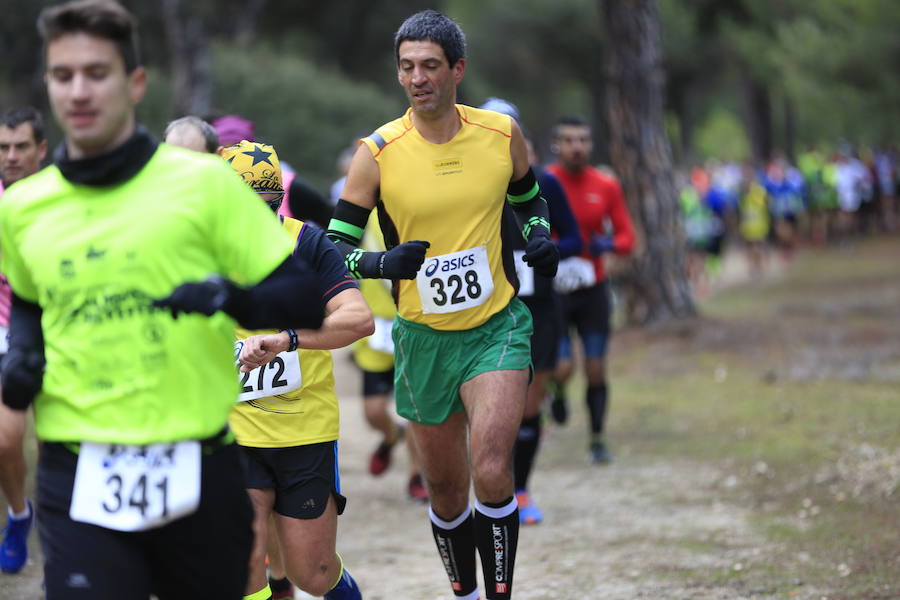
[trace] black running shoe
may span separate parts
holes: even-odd
[[[550,406],[551,415],[555,423],[562,425],[566,425],[568,418],[568,408],[566,398],[563,396],[558,394],[553,396]]]

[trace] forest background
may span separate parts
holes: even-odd
[[[336,176],[336,159],[341,150],[406,108],[405,98],[396,82],[391,36],[405,17],[422,8],[436,8],[459,20],[467,35],[469,62],[458,100],[475,106],[494,95],[516,103],[546,162],[552,159],[548,151],[552,122],[562,114],[582,114],[597,126],[596,161],[610,163],[605,140],[608,129],[606,55],[620,40],[604,24],[603,0],[368,0],[298,1],[252,0],[124,0],[141,21],[141,50],[152,77],[148,95],[140,107],[139,119],[158,135],[169,120],[188,113],[203,115],[238,113],[256,122],[257,136],[274,144],[284,159],[323,191]],[[663,47],[665,129],[677,164],[686,165],[711,158],[763,160],[779,148],[791,155],[812,144],[828,151],[841,140],[868,145],[885,145],[896,140],[900,121],[900,3],[889,0],[660,0],[657,4]],[[47,0],[0,0],[0,106],[29,104],[48,110],[42,82],[41,47],[34,23]],[[50,118],[52,142],[61,139]]]

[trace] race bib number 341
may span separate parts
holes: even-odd
[[[76,521],[85,522],[120,531],[140,531],[159,526],[195,512],[200,501],[200,471],[201,449],[197,440],[136,446],[105,443],[82,442],[79,455],[69,516]]]
[[[488,299],[493,292],[493,283],[485,245],[461,251],[427,258],[417,275],[416,282],[422,305],[423,313],[427,314],[455,312],[480,305]]]

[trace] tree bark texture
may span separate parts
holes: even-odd
[[[205,116],[211,112],[212,104],[212,62],[209,46],[209,37],[202,15],[192,9],[182,0],[163,0],[161,5],[164,25],[172,62],[172,72],[174,103],[173,109],[176,117],[187,115]]]
[[[749,132],[752,152],[754,160],[758,164],[763,164],[771,158],[773,147],[772,133],[773,129],[771,100],[767,86],[752,75],[748,66],[741,64],[741,84],[743,92],[747,128]]]
[[[664,76],[658,11],[655,0],[601,0],[609,48],[607,55],[608,80],[609,142],[612,165],[621,183],[638,235],[639,242],[630,266],[623,275],[628,321],[637,324],[658,323],[694,315],[696,311],[687,276],[686,263],[686,247],[672,167],[671,149],[663,127]]]

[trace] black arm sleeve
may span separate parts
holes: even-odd
[[[303,258],[293,255],[287,258],[260,283],[250,288],[234,288],[223,309],[247,329],[282,328],[289,326],[295,329],[317,329],[321,326],[325,313],[325,305],[317,275],[313,269]]]
[[[341,199],[335,208],[334,214],[327,231],[328,238],[332,240],[340,252],[344,257],[345,263],[350,273],[355,279],[370,278],[379,278],[383,276],[381,265],[384,252],[368,252],[357,248],[360,242],[369,217],[370,210]]]
[[[512,207],[517,221],[522,229],[523,237],[529,241],[534,235],[540,235],[546,237],[550,236],[549,208],[545,199],[541,196],[540,189],[532,169],[530,168],[521,179],[510,183],[507,195],[507,200]]]
[[[26,301],[13,293],[9,329],[9,349],[3,361],[2,370],[2,398],[5,405],[17,410],[26,410],[41,390],[45,363],[43,334],[41,324],[42,310],[39,305]]]

